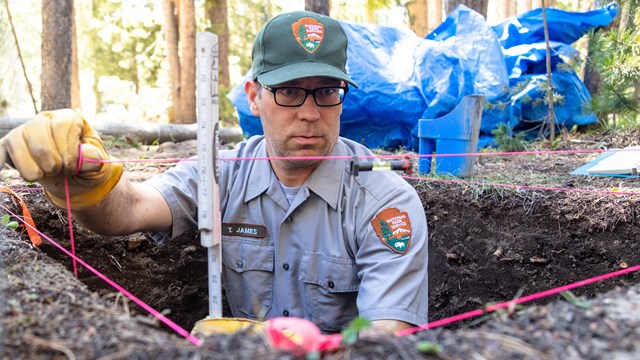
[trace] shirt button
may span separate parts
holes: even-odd
[[[290,224],[292,222],[292,218],[290,216],[288,217],[284,220],[285,224]]]
[[[287,271],[289,270],[289,265],[288,263],[284,263],[283,265],[283,269]]]
[[[243,266],[243,262],[241,261],[237,261],[237,266],[238,268],[242,268]]]
[[[328,287],[332,289],[333,289],[335,285],[333,281],[329,281],[328,283]]]
[[[288,310],[284,310],[282,314],[286,317],[290,316],[289,315],[289,311]]]

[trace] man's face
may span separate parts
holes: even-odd
[[[317,105],[312,95],[308,95],[304,103],[298,107],[286,107],[278,105],[275,101],[274,94],[260,85],[258,81],[247,81],[245,88],[252,113],[261,119],[270,157],[326,156],[330,154],[336,144],[339,135],[340,119],[342,105],[323,107]],[[310,90],[322,87],[341,86],[342,82],[336,79],[319,77],[311,77],[292,81],[271,86],[271,88],[296,87]],[[316,165],[320,160],[288,160],[287,164],[292,167],[306,167]]]

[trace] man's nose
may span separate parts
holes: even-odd
[[[314,98],[312,94],[309,94],[302,105],[300,106],[299,111],[299,116],[302,120],[311,121],[317,121],[320,117],[320,111],[319,107],[316,103]]]

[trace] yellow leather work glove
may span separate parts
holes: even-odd
[[[249,333],[253,335],[261,333],[264,329],[265,323],[253,320],[241,318],[207,318],[197,321],[191,332],[192,335],[198,337],[208,337],[217,334],[233,334],[240,331],[249,330]]]
[[[0,166],[6,162],[18,170],[23,178],[28,181],[36,181],[42,185],[46,195],[53,204],[62,208],[66,207],[64,183],[64,177],[68,177],[71,208],[75,210],[81,210],[92,206],[103,200],[119,181],[123,172],[123,166],[119,163],[96,163],[81,161],[80,154],[83,159],[108,160],[109,157],[98,135],[81,115],[70,109],[41,112],[34,118],[14,129],[0,140]]]

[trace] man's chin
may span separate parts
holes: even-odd
[[[317,164],[323,160],[322,158],[324,155],[320,152],[316,150],[301,150],[292,152],[288,155],[286,157],[291,159],[284,160],[291,166],[298,168],[313,166]]]

